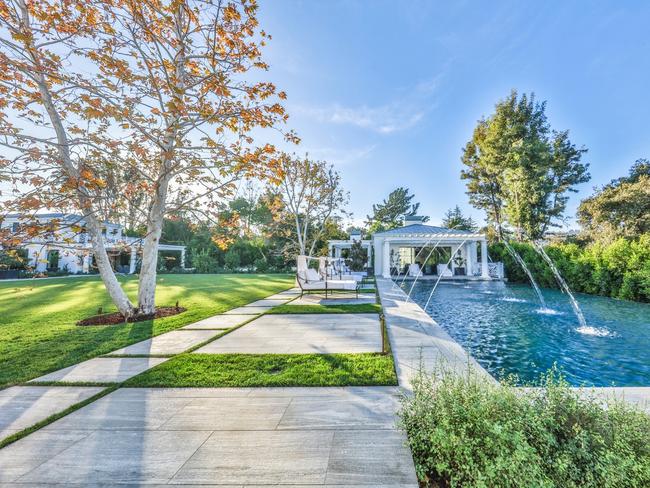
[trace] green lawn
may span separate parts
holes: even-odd
[[[179,355],[127,381],[123,386],[138,387],[238,387],[341,386],[397,385],[392,355],[375,353],[353,354],[193,354]]]
[[[330,305],[322,305],[318,304],[310,305],[291,305],[291,303],[275,307],[267,312],[269,314],[309,314],[340,313],[381,313],[381,306],[376,304],[352,304]]]
[[[270,295],[293,286],[294,278],[289,275],[186,275],[162,275],[158,277],[157,301],[159,305],[173,305],[177,302],[189,310],[176,316],[130,324],[114,326],[93,326],[81,327],[74,325],[78,320],[96,314],[99,307],[105,312],[115,311],[98,277],[88,277],[17,281],[0,283],[0,386],[25,381],[44,374],[114,350],[207,317]],[[137,294],[137,277],[119,277],[133,300]]]

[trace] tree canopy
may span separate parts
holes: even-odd
[[[610,183],[595,191],[593,195],[583,200],[578,209],[577,217],[584,234],[593,241],[610,242],[620,237],[629,238],[635,238],[644,233],[650,233],[650,162],[646,159],[639,159],[632,166],[627,176],[612,180]]]
[[[457,204],[453,209],[451,209],[446,212],[442,222],[442,226],[447,228],[454,229],[471,231],[475,231],[479,228],[477,226],[471,217],[467,217],[463,215],[462,211]]]
[[[479,121],[470,140],[463,149],[462,162],[465,166],[460,177],[465,180],[471,205],[486,211],[489,223],[500,229],[506,223],[514,230],[518,237],[539,238],[551,227],[559,225],[566,207],[568,193],[576,191],[574,186],[589,181],[588,164],[580,162],[587,149],[577,147],[569,140],[568,131],[558,131],[552,130],[545,114],[546,102],[537,102],[533,94],[520,96],[513,90],[507,98],[498,102],[492,115]]]
[[[0,158],[0,179],[8,180],[10,198],[3,202],[4,211],[32,215],[44,209],[81,214],[91,241],[98,268],[111,298],[124,317],[138,310],[146,315],[154,311],[157,250],[165,215],[180,211],[214,215],[238,178],[274,168],[273,148],[267,144],[256,144],[251,135],[253,129],[278,128],[288,118],[281,103],[286,95],[269,82],[257,81],[246,73],[267,70],[261,51],[269,36],[259,27],[255,0],[216,2],[208,0],[100,0],[92,2],[0,0],[0,143],[6,150]],[[102,222],[109,220],[128,221],[130,226],[144,229],[137,307],[132,304],[116,279],[101,236]],[[36,229],[38,221],[34,220],[28,228]],[[289,132],[287,138],[295,142],[295,136]]]
[[[282,176],[275,182],[269,184],[268,193],[276,195],[278,208],[276,213],[278,223],[282,223],[286,229],[289,220],[294,231],[290,235],[293,242],[293,254],[313,255],[324,233],[343,213],[349,197],[342,187],[339,173],[330,165],[323,161],[311,160],[307,154],[303,157],[284,153],[279,159]]]
[[[402,225],[402,219],[405,215],[410,216],[416,215],[420,205],[419,203],[411,203],[415,196],[409,193],[409,189],[404,187],[399,187],[390,193],[388,197],[378,204],[373,204],[372,209],[372,215],[367,216],[368,233],[372,234],[386,230],[392,229]]]

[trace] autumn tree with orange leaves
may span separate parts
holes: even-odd
[[[91,241],[98,268],[111,298],[123,316],[154,313],[158,244],[165,215],[180,211],[215,215],[222,199],[230,194],[235,181],[244,176],[283,175],[270,145],[256,145],[250,134],[257,127],[279,131],[288,116],[280,102],[286,96],[270,83],[249,81],[251,72],[267,70],[260,51],[268,37],[258,26],[255,0],[101,0],[90,2],[67,0],[0,0],[0,143],[5,149],[0,160],[0,178],[11,188],[2,195],[2,213],[16,212],[32,217],[44,209],[80,213]],[[133,210],[138,209],[136,218],[147,231],[142,240],[142,261],[137,305],[130,302],[114,274],[101,235],[103,222]],[[39,231],[36,218],[23,228],[34,234]],[[297,140],[290,131],[284,137]]]

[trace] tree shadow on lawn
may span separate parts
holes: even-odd
[[[34,378],[78,363],[108,353],[125,346],[150,338],[154,329],[154,320],[119,325],[78,327],[62,330],[45,340],[34,343],[5,355],[0,362],[0,384],[23,382]]]

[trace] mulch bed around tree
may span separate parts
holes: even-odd
[[[124,316],[118,312],[113,313],[103,314],[90,317],[80,321],[75,325],[82,326],[105,325],[116,325],[125,323]],[[137,322],[176,315],[188,310],[183,307],[171,306],[173,307],[157,307],[154,314],[137,314],[129,318],[127,322]]]

